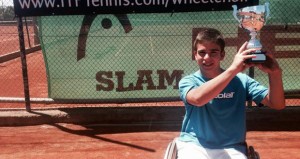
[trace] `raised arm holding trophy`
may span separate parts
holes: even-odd
[[[263,63],[266,59],[265,51],[264,53],[262,50],[262,45],[258,39],[256,38],[257,34],[257,32],[261,30],[262,28],[266,23],[267,18],[268,18],[270,13],[269,4],[270,3],[266,2],[265,5],[261,5],[246,7],[239,9],[238,10],[236,5],[231,6],[233,7],[233,15],[238,22],[239,22],[240,26],[241,27],[249,31],[250,33],[251,38],[247,46],[247,49],[254,48],[258,50],[252,54],[256,54],[256,57],[249,60],[246,62],[253,63]]]

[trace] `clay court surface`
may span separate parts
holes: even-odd
[[[61,158],[65,159],[70,158],[81,158],[116,159],[163,159],[165,149],[169,141],[170,141],[179,134],[179,126],[163,125],[150,127],[145,125],[81,125],[69,124],[59,123],[61,124],[44,125],[17,127],[0,127],[0,145],[1,147],[0,158],[10,159],[25,158],[40,158],[44,159]],[[262,131],[252,131],[247,134],[248,144],[254,146],[256,151],[258,151],[262,159],[300,159],[300,132],[281,131],[276,132]]]
[[[89,124],[57,123],[55,124],[47,124],[28,126],[4,127],[0,127],[0,158],[9,159],[15,159],[40,158],[44,159],[61,158],[65,159],[72,158],[124,159],[162,159],[166,148],[169,142],[180,134],[180,124],[107,124]],[[248,145],[252,145],[259,153],[262,159],[300,159],[300,131],[248,131],[247,138]],[[22,81],[22,74],[20,58],[0,64],[1,75],[0,82],[1,91],[0,92],[0,97],[24,97]],[[27,56],[28,71],[30,91],[30,97],[48,98],[47,85],[44,61],[40,50]],[[31,104],[32,109],[75,107],[93,107],[106,106],[104,107],[115,106],[123,107],[132,106],[181,106],[182,102],[166,102],[162,103],[141,103],[119,104]],[[24,103],[0,103],[0,111],[4,111],[8,109],[25,109]],[[299,100],[287,100],[287,105],[292,105],[299,106]],[[13,38],[8,37],[5,45],[12,45]],[[7,50],[4,52],[11,52],[11,50]]]
[[[180,125],[164,124],[153,125],[145,124],[125,124],[115,125],[111,124],[101,125],[83,125],[60,123],[55,124],[49,124],[30,126],[6,127],[0,127],[0,158],[10,158],[14,159],[19,158],[83,158],[116,159],[161,159],[168,144],[173,138],[179,135],[180,129]],[[260,155],[262,159],[284,159],[288,158],[295,159],[300,158],[300,135],[299,131],[249,131],[247,135],[247,141],[249,145],[253,145]],[[30,68],[37,65],[44,66],[40,63],[42,56],[40,52],[37,53],[29,54],[27,57],[31,95],[35,97],[47,97],[46,80],[44,76],[45,67],[40,67]],[[16,85],[11,85],[7,80],[1,79],[1,88],[12,90],[11,96],[22,97],[23,93],[22,87],[18,85],[22,79],[19,73],[10,73],[16,71],[21,71],[20,59],[16,59],[11,61],[1,64],[1,73],[5,73],[9,79],[15,81]],[[31,108],[56,107],[77,107],[81,106],[96,107],[101,106],[100,104],[90,105],[75,104],[64,105],[58,104],[54,105],[40,104],[33,104]],[[24,103],[0,103],[2,109],[11,108],[24,108]],[[168,102],[164,103],[144,103],[144,105],[158,106],[181,105],[181,102]],[[136,106],[142,104],[103,104],[102,106]],[[38,73],[43,75],[41,75],[42,80],[35,81],[31,77]],[[6,92],[1,91],[1,97]]]

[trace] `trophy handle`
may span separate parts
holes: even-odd
[[[240,21],[237,16],[237,6],[236,5],[232,5],[233,11],[233,15],[235,19],[239,22],[240,22]]]
[[[266,14],[265,19],[265,25],[270,14],[269,2],[266,2],[265,5]]]

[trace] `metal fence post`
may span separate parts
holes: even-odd
[[[252,78],[254,78],[254,67],[250,67],[249,70],[249,74],[248,75]],[[250,100],[252,101],[247,101],[247,105],[248,107],[252,107],[252,102],[254,101]]]
[[[38,31],[38,25],[37,27],[38,23],[37,18],[35,17],[33,17],[33,22],[34,36],[34,45],[39,45],[40,43],[40,41]]]
[[[22,17],[18,17],[18,31],[19,37],[20,53],[22,68],[23,81],[24,87],[24,92],[26,108],[27,111],[31,111],[30,102],[29,88],[28,79],[27,66],[26,57],[24,35],[23,28]]]

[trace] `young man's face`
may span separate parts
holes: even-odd
[[[208,76],[215,76],[219,74],[220,72],[220,61],[222,61],[224,59],[225,53],[224,51],[221,51],[221,47],[215,43],[207,41],[208,42],[200,43],[202,44],[197,44],[196,49],[197,47],[196,52],[194,52],[195,59],[197,62],[200,68],[201,72]]]

